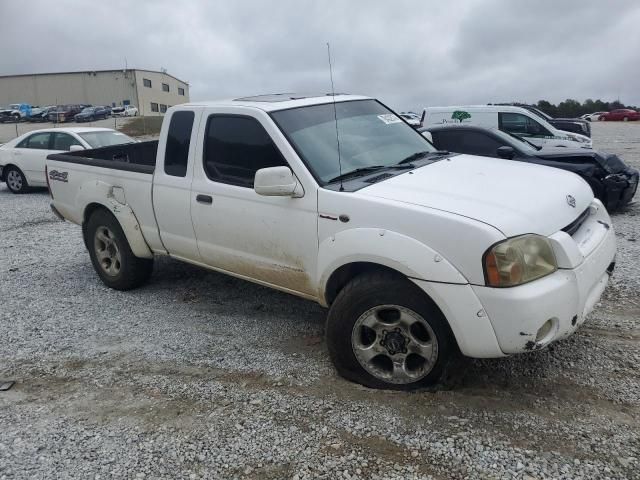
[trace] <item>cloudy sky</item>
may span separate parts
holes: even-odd
[[[640,0],[560,0],[468,0],[462,1],[250,0],[120,0],[98,1],[70,0],[0,0],[3,33],[0,45],[0,75],[40,72],[122,68],[126,60],[130,68],[163,69],[191,84],[191,100],[216,99],[260,93],[330,91],[326,46],[331,41],[336,91],[372,95],[397,109],[417,109],[427,105],[467,104],[517,100],[525,101],[599,98],[640,105]]]

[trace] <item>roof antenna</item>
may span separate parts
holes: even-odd
[[[330,75],[332,94],[334,115],[336,134],[337,147],[339,168],[340,182],[340,186],[339,191],[344,191],[342,175],[340,146],[339,137],[337,116],[334,85],[332,71],[331,54],[329,41],[327,45],[328,56]]]

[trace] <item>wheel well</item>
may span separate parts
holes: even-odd
[[[379,264],[367,262],[354,262],[342,266],[332,273],[327,282],[325,290],[325,300],[329,306],[333,303],[335,299],[340,292],[352,279],[361,274],[367,272],[388,272],[403,279],[407,279],[406,275],[392,268]],[[459,350],[456,338],[450,326],[449,321],[435,301],[425,292],[420,289],[430,304],[439,311],[452,338],[457,349]],[[412,286],[419,289],[417,285]]]
[[[400,276],[405,277],[403,274],[389,267],[375,263],[365,262],[353,262],[340,267],[332,273],[327,282],[325,290],[325,299],[328,305],[331,305],[341,290],[355,277],[365,272],[382,271],[391,272]]]
[[[0,181],[5,181],[6,172],[11,168],[15,168],[21,171],[18,166],[10,163],[4,166],[2,170],[2,174],[0,177]]]
[[[85,246],[88,250],[87,234],[86,229],[88,221],[92,214],[101,209],[111,214],[108,208],[101,204],[97,203],[90,203],[85,209],[83,216],[82,227],[83,241],[84,239]]]

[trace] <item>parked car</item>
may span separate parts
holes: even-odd
[[[138,108],[132,105],[127,105],[122,107],[112,107],[111,112],[112,116],[118,117],[122,116],[126,117],[133,116],[138,116]]]
[[[109,114],[107,110],[103,107],[99,106],[97,107],[87,107],[73,117],[76,122],[85,122],[108,118]]]
[[[0,146],[0,181],[6,182],[8,189],[14,193],[24,193],[31,187],[39,187],[46,186],[45,167],[46,156],[52,153],[74,150],[92,149],[105,146],[136,142],[131,138],[114,130],[106,128],[98,128],[77,127],[73,128],[62,128],[35,130],[18,137]]]
[[[0,122],[19,122],[28,118],[31,114],[31,105],[24,103],[18,104],[12,104],[5,108],[0,110]]]
[[[590,122],[595,121],[599,121],[602,114],[607,113],[605,112],[594,112],[594,113],[582,115],[580,118]]]
[[[406,389],[437,382],[455,351],[471,357],[496,357],[539,349],[576,331],[599,300],[615,263],[615,235],[608,213],[585,182],[571,173],[518,162],[439,152],[422,136],[376,99],[352,95],[316,96],[269,95],[217,102],[178,105],[167,110],[159,141],[48,156],[47,168],[54,213],[79,225],[97,275],[106,286],[123,291],[134,288],[149,280],[155,255],[167,255],[309,299],[329,307],[326,335],[331,359],[341,375],[370,387]]]
[[[634,110],[630,109],[617,109],[601,114],[599,119],[602,121],[634,121],[640,119],[640,113]]]
[[[419,128],[422,124],[420,116],[415,113],[411,112],[403,112],[398,115],[401,117],[410,125],[415,128]]]
[[[590,124],[585,120],[581,118],[573,118],[553,117],[533,105],[518,103],[506,103],[504,104],[495,104],[498,105],[508,105],[520,107],[528,110],[546,121],[560,131],[571,132],[588,137],[591,137],[591,131]]]
[[[544,119],[528,110],[521,107],[493,105],[471,106],[431,107],[425,108],[424,126],[430,126],[438,124],[465,124],[481,126],[489,128],[497,128],[506,132],[523,136],[538,146],[577,147],[591,147],[592,143],[590,138],[583,135],[558,130]]]
[[[65,105],[57,106],[56,109],[49,112],[48,117],[49,121],[56,123],[62,123],[72,121],[76,115],[82,111],[82,106],[75,104]]]
[[[562,169],[578,174],[590,185],[595,196],[610,210],[621,208],[630,202],[637,190],[639,174],[638,170],[628,166],[616,155],[583,148],[541,148],[514,134],[508,134],[499,130],[465,125],[444,125],[422,128],[420,132],[428,132],[432,142],[438,149],[467,154],[514,160]]]
[[[57,109],[57,106],[49,106],[38,109],[35,113],[33,112],[37,109],[32,109],[32,113],[28,120],[29,122],[34,123],[38,123],[45,122],[49,121],[49,114]]]

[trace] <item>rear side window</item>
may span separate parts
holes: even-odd
[[[166,144],[164,163],[164,170],[167,175],[182,177],[186,176],[191,134],[194,120],[194,112],[190,111],[178,111],[173,114],[171,118]]]
[[[480,132],[465,130],[459,130],[455,131],[441,131],[432,133],[435,145],[440,149],[458,153],[497,157],[497,149],[504,144],[490,136]]]
[[[54,141],[52,150],[69,151],[72,145],[78,145],[82,146],[80,142],[70,135],[65,133],[54,133]]]
[[[208,120],[206,129],[204,155],[204,168],[207,175],[213,181],[235,185],[249,188],[253,188],[256,171],[262,168],[288,165],[267,132],[257,120],[251,117],[216,115],[211,115]]]
[[[47,150],[49,149],[50,137],[51,134],[48,131],[43,133],[37,133],[30,136],[20,142],[15,148],[21,148],[40,149]]]

